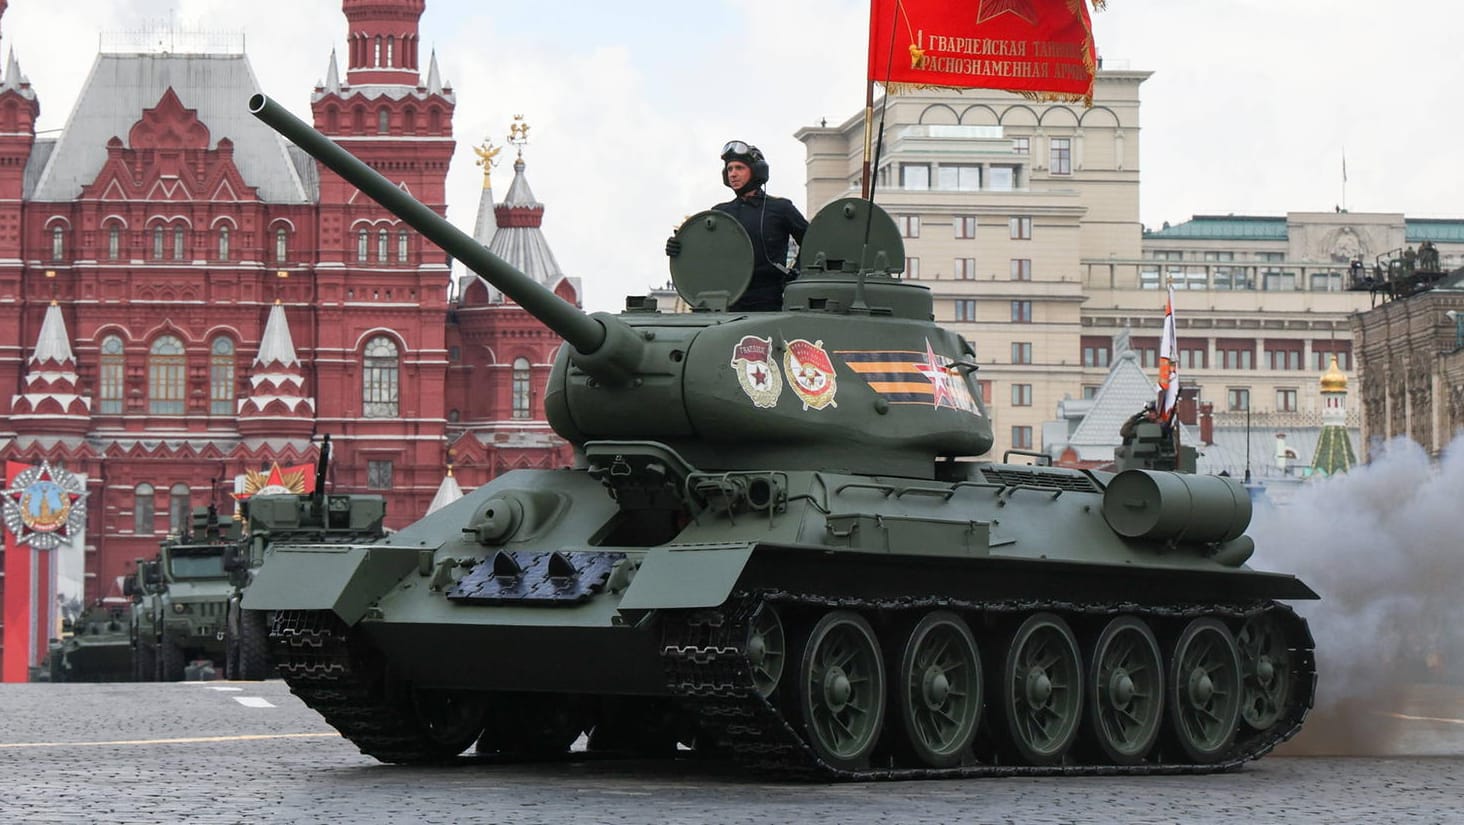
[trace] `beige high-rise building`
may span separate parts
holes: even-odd
[[[1446,265],[1464,258],[1464,222],[1406,220],[1402,214],[1292,212],[1280,217],[1210,216],[1148,231],[1140,223],[1140,89],[1150,72],[1104,70],[1098,74],[1093,105],[1033,102],[1009,93],[988,90],[934,91],[891,97],[884,115],[884,146],[876,174],[875,199],[895,218],[906,238],[906,277],[932,289],[937,321],[958,330],[974,343],[981,368],[977,375],[996,428],[995,458],[1008,449],[1061,451],[1041,442],[1044,422],[1053,420],[1059,401],[1090,396],[1106,377],[1115,356],[1113,339],[1127,327],[1130,345],[1155,377],[1167,282],[1174,284],[1181,380],[1216,411],[1216,426],[1235,426],[1251,411],[1273,428],[1320,426],[1321,403],[1317,380],[1336,353],[1342,370],[1352,378],[1350,314],[1368,308],[1374,297],[1368,291],[1347,291],[1354,258],[1367,274],[1377,256],[1432,239]],[[807,147],[807,203],[810,215],[834,199],[860,195],[865,119],[861,111],[839,125],[802,128],[796,135]]]

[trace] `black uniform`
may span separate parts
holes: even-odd
[[[770,196],[761,190],[748,197],[740,197],[712,207],[736,218],[746,231],[753,244],[753,272],[748,290],[729,308],[734,311],[776,311],[782,308],[782,294],[785,282],[798,276],[795,270],[784,272],[782,268],[787,260],[790,236],[801,245],[808,222],[789,199]]]

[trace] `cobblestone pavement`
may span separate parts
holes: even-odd
[[[1464,697],[1429,692],[1426,701],[1392,715],[1403,731],[1395,756],[1371,758],[1267,757],[1233,773],[1200,777],[1025,779],[823,785],[778,784],[744,776],[728,766],[690,760],[668,763],[594,759],[584,755],[552,764],[512,765],[465,757],[457,765],[431,769],[384,766],[364,756],[289,694],[282,682],[246,683],[0,685],[0,823],[482,823],[878,823],[1241,823],[1464,823]]]

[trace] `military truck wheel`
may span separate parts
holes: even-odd
[[[144,644],[140,644],[133,648],[133,656],[132,661],[134,682],[150,682],[156,680],[156,653],[155,649]]]
[[[1142,761],[1157,740],[1163,716],[1164,678],[1161,652],[1153,633],[1143,620],[1132,616],[1121,616],[1109,621],[1093,646],[1088,674],[1088,719],[1095,743],[1106,758],[1118,764],[1136,764]]]
[[[238,631],[234,647],[236,659],[234,678],[255,681],[269,678],[274,671],[269,649],[267,613],[263,611],[245,610],[239,609]]]
[[[1239,659],[1234,638],[1226,626],[1215,618],[1198,618],[1188,624],[1175,644],[1171,661],[1167,696],[1172,730],[1178,745],[1191,760],[1200,764],[1209,764],[1220,759],[1232,743],[1239,722],[1242,691]]]
[[[1000,697],[1002,714],[1005,718],[1009,742],[1016,755],[1027,764],[1042,766],[1059,764],[1075,740],[1082,716],[1083,683],[1081,659],[1077,642],[1067,622],[1054,613],[1043,612],[1032,615],[1020,625],[1012,637],[1003,670]]]
[[[1290,693],[1291,653],[1280,624],[1267,613],[1246,621],[1235,639],[1239,650],[1243,682],[1242,717],[1248,726],[1257,730],[1267,730],[1280,719]]]
[[[224,668],[225,678],[231,680],[240,679],[239,656],[239,607],[236,599],[231,599],[228,603],[224,628],[224,639],[225,657]]]
[[[178,643],[174,636],[165,629],[159,645],[158,657],[159,665],[158,680],[167,682],[180,681],[184,679],[187,664],[183,648]]]
[[[900,714],[908,746],[920,762],[930,767],[948,767],[960,764],[967,757],[978,726],[983,700],[983,679],[980,658],[974,637],[964,621],[956,614],[946,611],[935,611],[925,616],[912,631],[906,643],[899,667],[898,688]]]
[[[853,611],[837,610],[824,615],[810,632],[800,663],[798,693],[805,732],[809,743],[820,757],[836,768],[856,769],[865,767],[882,731],[886,697],[885,674],[879,643],[868,621]]]

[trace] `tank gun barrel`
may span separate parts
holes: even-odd
[[[601,314],[590,316],[562,299],[496,255],[330,139],[263,94],[256,94],[249,99],[249,112],[381,205],[507,295],[567,341],[577,352],[576,364],[587,372],[611,383],[624,383],[638,363],[641,338],[615,317]]]

